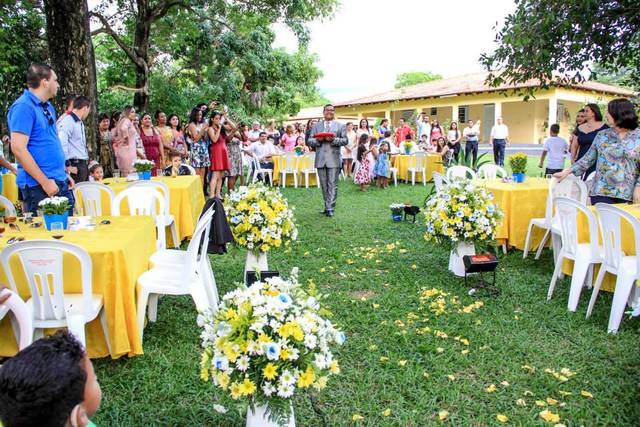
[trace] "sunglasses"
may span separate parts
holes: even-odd
[[[43,110],[43,112],[48,121],[49,125],[53,125],[54,124],[54,120],[49,110],[48,109],[47,104],[43,103],[40,104]]]

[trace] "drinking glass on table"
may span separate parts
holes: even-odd
[[[32,212],[23,212],[24,219],[24,223],[27,224],[29,224],[33,222],[33,216]]]
[[[64,225],[62,222],[52,222],[51,225],[51,231],[50,229],[53,238],[57,240],[62,238],[63,237]]]
[[[121,173],[119,169],[114,169],[113,174],[114,181],[117,182],[121,175]]]

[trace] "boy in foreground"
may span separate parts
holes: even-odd
[[[569,146],[566,140],[558,136],[560,129],[559,124],[553,124],[550,128],[550,137],[545,140],[543,148],[543,152],[538,166],[542,169],[547,153],[549,156],[547,166],[545,170],[545,175],[551,175],[557,172],[561,172],[564,168],[565,159]]]

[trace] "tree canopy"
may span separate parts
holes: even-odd
[[[615,72],[620,69],[630,69],[629,81],[636,88],[640,88],[640,3],[636,0],[516,0],[516,11],[506,17],[504,25],[496,33],[497,48],[494,52],[482,54],[480,61],[490,73],[488,82],[495,86],[505,83],[520,83],[532,79],[539,79],[543,87],[559,77],[553,74],[558,71],[561,80],[582,81],[588,77],[596,62],[607,72]]]
[[[418,84],[442,79],[442,76],[439,74],[428,72],[414,71],[416,72],[407,72],[397,75],[396,79],[395,88],[401,88]]]

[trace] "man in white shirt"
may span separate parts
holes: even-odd
[[[473,165],[476,163],[478,150],[478,145],[480,130],[481,121],[474,122],[473,120],[469,120],[468,125],[463,131],[463,136],[465,140],[465,159],[469,160],[469,156],[471,153],[473,157],[472,164]]]
[[[267,140],[267,133],[263,131],[259,133],[259,137],[258,141],[252,143],[249,148],[249,151],[252,156],[258,160],[261,169],[273,169],[274,167],[272,156],[276,154],[277,150],[273,144]]]
[[[252,125],[252,129],[249,131],[248,138],[250,143],[253,143],[258,141],[262,132],[261,126],[259,122],[255,121]]]
[[[89,157],[86,140],[84,121],[87,117],[90,111],[91,103],[88,97],[83,96],[79,96],[74,99],[72,110],[59,121],[57,125],[57,133],[63,149],[65,157],[65,163],[68,172],[76,183],[88,181],[89,179],[88,161]]]
[[[423,112],[418,115],[416,120],[417,134],[417,140],[422,142],[422,136],[426,134],[427,140],[430,140],[431,130],[430,118],[426,115],[427,114]]]
[[[494,163],[500,166],[504,166],[505,154],[505,148],[508,143],[508,128],[503,122],[501,117],[498,117],[495,125],[492,127],[490,137],[490,144],[493,148],[494,158]]]

